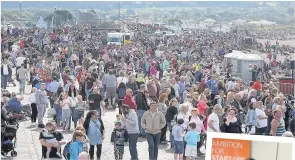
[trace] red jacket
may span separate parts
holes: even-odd
[[[133,98],[133,97],[128,96],[126,95],[123,100],[122,104],[124,104],[128,105],[130,109],[135,109],[133,110],[137,111],[137,106]]]

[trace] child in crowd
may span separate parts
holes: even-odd
[[[123,160],[124,148],[124,142],[127,142],[128,140],[128,136],[127,132],[123,127],[122,129],[122,125],[120,121],[118,121],[115,123],[115,127],[112,133],[111,137],[111,141],[114,145],[114,150],[115,160]]]
[[[186,143],[185,155],[187,158],[187,160],[193,160],[197,159],[197,145],[200,141],[200,134],[195,130],[196,128],[196,123],[193,122],[189,124],[190,129],[191,130],[187,132],[184,138],[184,140],[185,140],[187,144]]]
[[[184,130],[182,126],[181,126],[184,122],[184,120],[182,119],[178,119],[177,122],[177,124],[173,126],[172,130],[172,134],[174,138],[174,144],[175,152],[174,159],[177,160],[181,160],[183,159],[184,149],[184,144],[183,140],[184,134]]]
[[[61,147],[59,143],[52,133],[49,132],[49,130],[53,130],[51,129],[55,128],[54,124],[50,122],[48,122],[45,127],[41,132],[43,132],[44,140],[45,138],[46,142],[54,145],[58,152],[57,153],[58,156],[61,156],[60,150],[61,152]],[[46,157],[49,159],[49,157],[52,147],[47,147]],[[56,147],[57,146],[59,147]]]

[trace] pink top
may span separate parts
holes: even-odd
[[[196,125],[196,129],[195,130],[199,133],[201,133],[203,129],[204,126],[202,121],[201,120],[198,116],[192,116],[190,122],[188,123],[190,123],[194,122]]]
[[[157,75],[157,70],[155,66],[151,66],[150,69],[150,75]]]
[[[209,108],[208,107],[205,101],[204,100],[200,100],[198,103],[198,108],[200,116],[201,115],[205,115],[205,111]]]

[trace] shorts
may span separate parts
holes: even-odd
[[[107,99],[111,98],[115,98],[116,96],[116,87],[106,87],[106,98],[109,98]]]
[[[183,154],[184,152],[184,142],[182,141],[174,141],[175,154]]]
[[[194,146],[186,145],[185,154],[185,156],[190,157],[197,157],[197,146]]]

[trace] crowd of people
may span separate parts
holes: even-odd
[[[204,156],[200,149],[206,143],[206,132],[242,133],[272,136],[287,136],[292,137],[295,132],[295,117],[294,102],[291,97],[282,93],[276,88],[271,79],[267,81],[257,80],[246,82],[239,78],[230,76],[229,71],[223,63],[223,55],[233,50],[239,50],[245,48],[244,39],[247,31],[223,33],[216,34],[205,30],[177,36],[165,37],[150,35],[158,29],[148,25],[138,24],[129,27],[136,32],[130,44],[121,46],[107,45],[106,31],[94,31],[89,28],[80,26],[68,27],[50,30],[38,29],[2,30],[1,37],[2,62],[1,67],[1,88],[6,90],[7,84],[16,79],[19,83],[19,93],[24,95],[27,82],[33,86],[30,95],[32,123],[37,123],[41,130],[39,139],[42,146],[42,154],[43,158],[64,157],[71,160],[101,158],[101,153],[105,136],[104,119],[107,110],[118,108],[118,115],[113,119],[116,120],[110,141],[114,144],[114,159],[123,160],[124,144],[128,142],[131,159],[136,160],[140,159],[137,150],[137,143],[139,138],[145,138],[148,144],[149,160],[158,160],[159,145],[168,143],[175,154],[175,159],[195,159],[199,156]],[[58,127],[65,132],[73,132],[73,139],[69,142],[64,142],[62,132],[57,131]],[[2,107],[7,105],[9,110],[14,104],[21,108],[20,103],[11,103],[11,101],[21,102],[20,98],[10,98]],[[54,116],[54,122],[43,122],[46,111]],[[61,145],[65,146],[61,153]],[[96,154],[93,153],[96,145]]]

